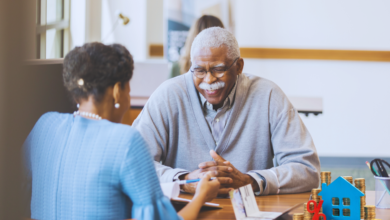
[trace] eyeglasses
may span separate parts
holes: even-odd
[[[201,79],[205,77],[207,74],[207,72],[210,72],[214,77],[219,78],[223,77],[226,71],[228,71],[234,64],[239,58],[238,56],[230,66],[226,68],[227,67],[220,67],[210,68],[210,70],[208,71],[204,69],[198,68],[191,70],[190,70],[196,77]]]

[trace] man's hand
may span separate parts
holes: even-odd
[[[180,180],[183,180],[196,179],[200,178],[200,169],[193,171],[190,173],[184,174],[180,176],[179,177]],[[197,183],[193,183],[189,184],[185,184],[180,186],[183,191],[194,194],[196,190],[197,186]]]
[[[218,172],[210,170],[210,175],[213,177],[217,177],[217,178],[221,185],[221,187],[219,190],[219,194],[228,194],[228,192],[233,189],[230,187],[231,188],[222,187],[233,182],[231,178],[230,177],[226,177],[218,176]],[[186,180],[202,178],[205,174],[207,171],[201,169],[197,169],[188,174],[184,174],[180,176],[179,177],[180,180]],[[190,183],[192,184],[187,184],[181,185],[181,189],[185,191],[186,192],[194,194],[196,190],[198,183]]]
[[[248,184],[251,184],[254,191],[259,191],[259,187],[258,184],[250,175],[241,173],[241,172],[234,167],[229,161],[227,161],[215,152],[216,151],[210,150],[210,154],[215,161],[205,162],[204,162],[198,165],[201,170],[201,174],[202,176],[203,172],[211,171],[215,171],[217,177],[229,177],[233,180],[232,183],[226,184],[221,183],[221,187],[228,188],[232,188],[236,189],[240,187],[244,186]],[[223,194],[225,193],[221,193],[219,194]]]

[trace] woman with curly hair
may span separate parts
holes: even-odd
[[[26,168],[31,181],[29,185],[31,189],[31,218],[36,219],[121,219],[134,218],[139,220],[144,219],[195,219],[203,203],[210,200],[216,196],[219,186],[218,180],[209,181],[211,174],[206,175],[198,185],[198,189],[192,202],[185,207],[177,214],[169,199],[163,195],[152,159],[145,142],[139,133],[130,126],[120,124],[124,114],[130,107],[130,87],[129,82],[133,73],[133,58],[126,48],[118,44],[106,45],[99,43],[90,43],[72,50],[64,59],[63,76],[64,84],[74,100],[78,103],[79,110],[73,114],[50,112],[41,116],[26,140],[24,147]]]

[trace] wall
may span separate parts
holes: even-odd
[[[87,10],[86,7],[87,3],[86,0],[71,0],[70,17],[70,32],[71,36],[70,39],[71,43],[70,44],[72,49],[76,46],[82,46],[86,41],[86,21],[87,19],[86,14]]]
[[[86,31],[85,38],[86,42],[90,42],[101,41],[101,27],[102,21],[101,23],[102,15],[102,1],[100,0],[86,0],[86,25],[87,23],[85,30]]]
[[[147,5],[147,1],[131,0],[102,0],[102,21],[101,34],[103,43],[108,44],[115,43],[119,43],[124,45],[132,53],[133,57],[136,61],[143,60],[147,59],[147,40],[146,29],[147,25],[146,17]],[[118,12],[122,13],[130,18],[130,23],[125,26],[117,20]],[[114,32],[110,34],[116,22],[119,22],[116,27]]]
[[[22,72],[20,64],[25,57],[30,58],[35,45],[33,41],[35,34],[35,11],[36,2],[29,0],[13,0],[11,1],[0,1],[0,177],[0,219],[26,219],[27,216],[25,212],[27,206],[22,206],[23,201],[21,192],[22,174],[21,147],[28,133],[23,120],[20,120],[29,115],[29,106],[24,105],[26,93],[30,92],[24,88],[22,83],[24,79],[21,76]]]
[[[147,43],[148,39],[146,34],[147,30],[146,16],[147,12],[147,1],[127,0],[71,0],[71,18],[70,22],[71,36],[71,50],[76,46],[80,46],[85,43],[99,41],[107,44],[118,43],[127,47],[132,54],[135,60],[144,60],[148,57]],[[131,22],[124,26],[122,20],[118,19],[120,13],[129,17]],[[156,32],[155,29],[151,29],[151,36],[156,36]],[[158,3],[158,0],[154,0],[154,3]],[[158,18],[156,19],[162,22],[162,19]],[[162,17],[162,7],[160,13]],[[161,38],[162,36],[162,27],[161,29]],[[155,40],[151,39],[152,43]],[[149,6],[152,8],[155,6]]]
[[[237,14],[236,19],[237,24],[236,35],[241,47],[251,46],[253,47],[292,48],[335,49],[390,50],[390,30],[387,25],[390,20],[390,13],[387,12],[390,7],[390,2],[385,0],[372,1],[354,0],[336,1],[338,0],[318,1],[302,0],[286,1],[247,0],[235,1],[235,9]]]
[[[163,44],[163,0],[132,1],[118,0],[100,0],[96,2],[93,0],[83,0],[77,1],[73,0],[72,5],[72,21],[71,25],[72,33],[72,39],[74,39],[73,47],[84,44],[85,42],[102,41],[106,44],[115,43],[119,43],[125,45],[133,55],[138,62],[149,58],[148,48],[150,44],[155,44],[159,45]],[[130,18],[130,23],[125,27],[117,17],[119,11]],[[115,30],[113,31],[115,25]],[[100,31],[100,33],[95,32]]]
[[[388,113],[390,109],[390,89],[388,85],[390,78],[390,63],[360,62],[289,60],[263,60],[245,59],[244,72],[264,77],[278,84],[288,96],[322,97],[324,109],[323,115],[305,117],[300,115],[312,135],[320,156],[389,156],[390,136],[390,117]]]
[[[159,45],[163,44],[163,26],[164,22],[163,9],[163,0],[147,0],[147,46],[151,44],[155,44]]]
[[[325,61],[307,60],[295,60],[245,59],[244,71],[270,79],[279,85],[288,96],[305,96],[322,97],[324,101],[324,114],[316,117],[312,116],[306,117],[302,115],[302,119],[312,134],[320,156],[390,156],[390,117],[388,113],[390,109],[390,88],[388,84],[390,80],[390,63],[386,62]],[[390,6],[390,1],[381,1],[369,2],[361,0],[355,1],[311,1],[307,0],[285,1],[241,0],[235,2],[236,24],[236,36],[240,46],[245,47],[329,49],[382,50],[390,50],[390,30],[388,26],[390,15],[387,10]]]

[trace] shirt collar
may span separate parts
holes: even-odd
[[[236,90],[238,80],[237,79],[233,88],[226,99],[225,98],[224,103],[222,107],[220,108],[224,108],[225,106],[229,106],[230,109],[233,106],[234,102],[234,101]],[[209,103],[207,101],[204,96],[200,93],[198,92],[199,94],[202,106],[204,109],[208,108],[213,110],[213,106]],[[208,105],[209,104],[211,105]]]

